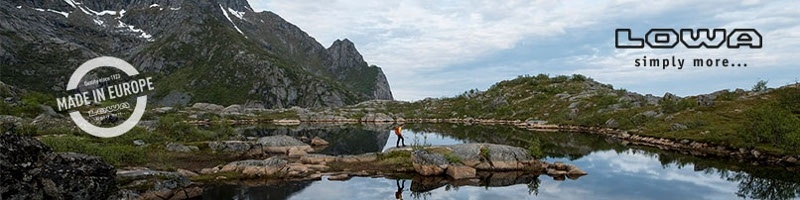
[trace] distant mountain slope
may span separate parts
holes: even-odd
[[[246,0],[202,0],[192,1],[170,0],[140,1],[105,1],[45,0],[31,1],[14,0],[0,2],[0,61],[0,78],[4,82],[21,88],[56,94],[63,89],[70,74],[84,61],[102,55],[119,57],[130,62],[142,72],[155,77],[157,90],[155,97],[161,105],[187,104],[194,102],[207,102],[221,104],[253,102],[272,108],[296,106],[308,107],[339,106],[372,99],[393,99],[390,88],[381,68],[367,65],[350,40],[338,40],[327,49],[300,29],[271,12],[254,12]]]
[[[549,124],[574,125],[589,127],[619,129],[654,137],[707,142],[745,148],[752,148],[780,154],[800,154],[800,84],[792,84],[777,88],[770,88],[754,86],[753,90],[723,90],[701,95],[682,97],[667,93],[660,97],[629,92],[623,89],[614,89],[611,85],[599,83],[587,77],[580,75],[550,77],[541,73],[536,76],[521,76],[517,78],[498,82],[485,91],[471,90],[455,97],[431,99],[431,98],[409,103],[392,103],[384,106],[385,112],[408,119],[413,118],[444,119],[498,119],[528,121],[539,120]]]

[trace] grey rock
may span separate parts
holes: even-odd
[[[328,142],[323,139],[319,137],[315,136],[311,141],[311,145],[316,146],[324,146],[329,144],[329,142]]]
[[[189,186],[192,182],[185,176],[177,172],[159,171],[143,168],[139,169],[125,170],[120,170],[115,174],[121,183],[129,183],[123,186],[127,188],[146,188],[143,196],[147,196],[148,194],[161,193],[167,193]]]
[[[701,95],[697,96],[697,105],[702,106],[713,106],[715,103],[715,101],[714,101],[716,97],[711,95]]]
[[[114,194],[116,188],[114,167],[104,162],[100,158],[76,153],[55,153],[49,148],[34,138],[12,134],[2,134],[0,139],[0,180],[4,185],[0,188],[4,199],[89,199],[106,199]]]
[[[283,135],[278,135],[276,136],[272,136],[262,137],[258,139],[258,143],[264,146],[276,147],[295,146],[308,146],[308,145],[299,140],[289,136]]]
[[[17,129],[22,127],[24,122],[24,119],[20,117],[7,115],[0,115],[0,128],[2,128],[2,130],[3,134],[6,130]]]
[[[157,123],[157,120],[142,120],[137,123],[138,128],[139,127],[141,127],[149,131],[154,131],[156,127]]]
[[[568,109],[573,109],[578,107],[581,103],[582,102],[572,102],[568,107]]]
[[[652,105],[658,105],[658,102],[662,99],[660,98],[652,95],[652,94],[648,94],[644,96],[644,100],[645,100],[647,104]]]
[[[224,107],[219,105],[207,103],[196,103],[192,105],[192,109],[193,108],[203,111],[210,112],[219,112],[226,108]]]
[[[752,150],[751,151],[751,155],[756,158],[761,158],[762,153],[759,151],[754,149]]]
[[[679,131],[688,129],[689,128],[685,125],[680,123],[674,123],[670,126],[670,130],[673,131]]]
[[[661,113],[659,113],[655,111],[649,110],[650,111],[646,111],[639,114],[637,115],[641,115],[646,117],[651,118],[658,116]]]
[[[208,144],[209,148],[216,151],[235,152],[242,152],[249,151],[252,147],[253,146],[252,142],[242,141],[224,141],[220,142],[209,142]]]
[[[48,128],[57,127],[63,127],[68,126],[73,124],[68,122],[65,119],[61,118],[54,117],[50,115],[44,113],[39,115],[31,121],[31,125],[41,128],[48,127]]]
[[[174,108],[172,107],[161,107],[153,109],[154,112],[159,113],[166,113],[174,110]]]
[[[610,119],[605,122],[605,126],[609,128],[617,128],[619,127],[619,123],[614,119]]]
[[[238,115],[242,114],[244,110],[242,106],[237,104],[235,104],[227,107],[222,110],[222,114],[225,115]]]
[[[141,140],[134,140],[133,143],[135,146],[143,146],[147,144],[143,141]]]
[[[171,91],[165,96],[159,100],[157,104],[163,106],[184,106],[188,104],[191,100],[191,96],[187,93],[173,90],[174,91]]]
[[[667,101],[676,101],[681,99],[681,98],[675,95],[668,92],[666,93],[665,93],[662,99],[662,100]]]
[[[433,176],[443,174],[449,165],[449,163],[442,154],[435,153],[429,152],[422,150],[418,150],[411,153],[413,154],[411,156],[413,166],[416,172],[424,176]]]
[[[63,117],[63,116],[55,112],[53,108],[49,106],[45,105],[39,105],[39,106],[42,110],[43,114],[49,115],[51,117],[59,118]]]
[[[529,166],[538,161],[534,157],[529,154],[527,150],[522,148],[503,145],[484,143],[470,143],[468,144],[447,145],[446,147],[452,150],[452,154],[459,157],[464,165],[473,167],[480,170],[519,170]]]

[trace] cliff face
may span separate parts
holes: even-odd
[[[331,59],[329,64],[329,72],[333,74],[338,80],[345,82],[349,86],[365,94],[370,95],[371,99],[391,100],[393,99],[388,82],[385,76],[380,68],[375,66],[368,66],[356,49],[354,44],[350,41],[346,39],[336,41],[326,50]]]
[[[116,1],[105,0],[86,2],[71,0],[43,0],[31,1],[13,0],[0,2],[0,50],[0,77],[4,82],[22,88],[51,93],[61,93],[72,72],[84,61],[102,55],[119,57],[130,62],[142,72],[153,76],[156,81],[156,101],[164,105],[187,104],[194,102],[207,102],[221,104],[256,102],[270,108],[297,106],[310,107],[339,106],[372,99],[392,99],[390,88],[380,68],[368,65],[352,43],[348,39],[336,41],[327,49],[299,28],[270,12],[255,12],[245,0],[199,0],[193,1],[171,0],[138,0]]]

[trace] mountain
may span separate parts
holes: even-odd
[[[392,93],[381,68],[367,64],[350,40],[338,40],[326,48],[302,30],[269,11],[255,12],[246,0],[198,0],[194,1],[168,0],[81,1],[73,0],[11,0],[0,2],[0,76],[3,82],[20,88],[54,94],[62,93],[70,74],[86,60],[103,55],[118,57],[130,62],[143,74],[154,77],[156,90],[154,96],[158,104],[169,106],[201,102],[221,104],[260,104],[267,108],[340,106],[373,99],[392,100]]]

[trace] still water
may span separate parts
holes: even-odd
[[[205,199],[396,199],[397,195],[405,199],[743,199],[796,199],[800,194],[800,176],[779,168],[759,167],[713,158],[702,158],[650,148],[623,145],[619,142],[596,136],[572,133],[545,133],[522,130],[511,127],[428,124],[424,125],[408,125],[404,134],[407,144],[423,144],[440,145],[477,142],[486,142],[526,147],[531,139],[536,138],[542,145],[548,162],[563,161],[575,165],[590,173],[575,180],[557,180],[545,175],[534,177],[518,177],[507,180],[483,180],[472,184],[453,183],[430,177],[379,178],[355,177],[346,181],[305,181],[253,186],[225,185],[209,186],[204,193]],[[327,150],[328,154],[378,152],[394,146],[397,139],[388,127],[315,127],[295,128],[257,127],[244,130],[244,134],[257,135],[283,134],[310,137],[318,136],[340,146]],[[355,134],[364,138],[346,137],[347,134]],[[359,147],[357,151],[345,149]]]

